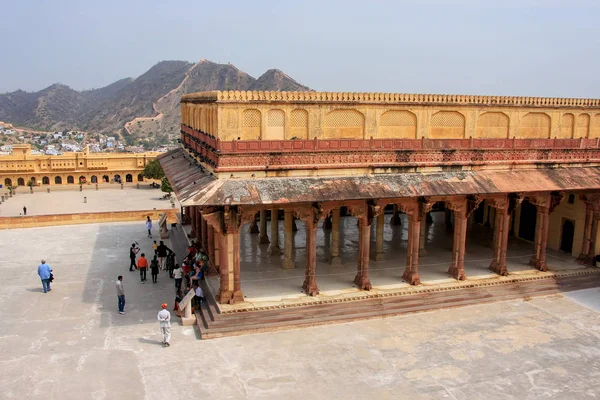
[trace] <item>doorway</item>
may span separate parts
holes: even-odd
[[[574,222],[570,220],[564,220],[563,222],[561,234],[560,250],[569,254],[573,253],[572,252],[574,233]]]

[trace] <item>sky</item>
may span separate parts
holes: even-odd
[[[0,0],[3,19],[0,25],[0,93],[17,90],[36,91],[55,83],[62,83],[79,90],[103,87],[121,78],[139,76],[160,60],[198,61],[202,59],[231,64],[255,77],[272,68],[280,69],[301,83],[320,91],[480,94],[600,98],[600,0],[463,0],[363,1],[346,0],[214,1],[192,0],[63,0]]]

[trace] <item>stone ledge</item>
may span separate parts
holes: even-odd
[[[167,221],[177,221],[177,215],[178,209],[163,209],[158,210],[123,211],[115,212],[80,213],[68,214],[40,215],[30,216],[0,217],[0,230],[7,229],[34,228],[38,227],[68,225],[114,222],[145,221],[146,216],[150,215],[153,220],[158,220],[161,214],[167,213]]]

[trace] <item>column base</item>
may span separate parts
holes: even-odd
[[[282,265],[282,268],[287,269],[291,269],[295,268],[295,263],[292,259],[284,258]]]
[[[220,290],[219,295],[218,293],[215,300],[221,304],[233,304],[237,302],[243,302],[244,300],[243,295],[241,291],[230,291]]]
[[[375,253],[371,253],[370,258],[375,261],[381,261],[385,260],[385,253],[381,252],[373,252]]]
[[[545,272],[548,270],[547,267],[547,265],[545,261],[535,260],[537,259],[532,259],[529,263],[529,265],[534,267],[535,268],[540,271]]]
[[[362,290],[368,291],[372,289],[372,286],[369,278],[368,277],[364,277],[360,274],[357,274],[354,279],[354,282],[359,289]]]
[[[257,224],[250,224],[248,232],[251,234],[258,234],[259,232],[259,228]]]
[[[419,250],[419,257],[423,257],[428,255],[428,253],[426,249],[424,248],[420,249]]]
[[[448,274],[452,277],[458,280],[466,280],[466,275],[464,269],[465,268],[460,269],[453,265],[451,266],[450,266],[448,270]]]
[[[596,265],[595,257],[587,254],[580,254],[577,258],[576,260],[579,264],[584,265],[595,267]]]
[[[271,244],[268,249],[268,253],[271,255],[279,255],[281,254],[281,250],[278,245],[274,246]]]
[[[333,266],[339,266],[343,265],[341,258],[342,257],[337,256],[334,256],[330,255],[328,259],[329,264]]]
[[[270,242],[269,237],[265,235],[266,236],[260,236],[259,240],[259,244],[269,244]]]
[[[390,221],[391,226],[392,225],[401,225],[401,220],[399,216],[400,215],[393,215]]]
[[[404,280],[411,285],[417,285],[421,284],[420,278],[419,274],[414,272],[411,270],[407,268],[403,274],[402,279]]]
[[[332,224],[331,217],[326,217],[323,223],[323,229],[326,230],[331,230],[332,228]]]
[[[309,282],[305,280],[302,287],[305,292],[308,296],[315,296],[319,294],[319,291],[316,282]]]
[[[508,274],[507,268],[506,265],[500,265],[497,261],[493,260],[488,269],[493,272],[501,276],[507,276]]]

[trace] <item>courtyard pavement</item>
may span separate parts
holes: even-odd
[[[93,186],[84,186],[84,190],[80,192],[78,189],[70,190],[56,190],[51,187],[51,192],[47,194],[46,187],[35,187],[33,193],[29,193],[29,188],[20,188],[14,196],[9,198],[0,205],[0,216],[18,216],[23,214],[23,206],[27,207],[27,215],[38,215],[124,211],[130,211],[172,208],[170,201],[161,199],[164,194],[160,189],[154,189],[143,183],[138,190],[133,186],[126,186],[123,190],[117,186],[111,187],[101,186],[100,190],[96,191]],[[175,207],[179,207],[179,203],[175,200]],[[6,194],[2,190],[2,195]]]
[[[382,319],[204,341],[197,339],[196,327],[182,327],[174,317],[172,347],[163,349],[155,316],[164,300],[172,307],[174,282],[161,273],[158,284],[140,284],[138,272],[128,272],[128,246],[137,239],[143,251],[151,253],[151,242],[145,235],[143,223],[111,223],[0,231],[3,252],[0,261],[0,319],[0,398],[13,399],[240,399],[540,399],[583,399],[600,397],[600,290],[594,289],[522,301],[511,301]],[[45,257],[53,269],[56,279],[52,291],[44,295],[36,271],[40,259]],[[126,315],[118,315],[114,282],[118,274],[122,274],[127,298]]]

